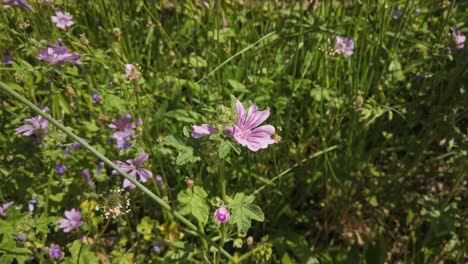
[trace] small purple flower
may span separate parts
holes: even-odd
[[[7,208],[14,204],[14,202],[12,201],[8,202],[4,202],[2,205],[1,207],[0,205],[0,216],[6,216],[7,210]]]
[[[73,152],[81,148],[81,144],[76,142],[69,144],[66,148],[64,152],[65,152],[66,155],[70,155]],[[80,138],[84,141],[86,142],[88,141],[84,138]]]
[[[135,69],[135,66],[132,64],[125,64],[125,74],[127,78],[130,78],[132,74]]]
[[[3,0],[3,4],[5,8],[8,8],[12,6],[18,6],[26,8],[30,10],[32,9],[31,5],[29,5],[26,1],[22,0]]]
[[[258,111],[258,106],[254,104],[250,107],[247,114],[241,102],[237,99],[236,107],[238,118],[237,123],[232,127],[226,127],[226,131],[234,136],[235,141],[245,147],[255,152],[260,149],[264,149],[268,147],[268,145],[275,143],[275,141],[272,137],[275,132],[275,128],[270,125],[258,126],[261,124],[269,117],[270,113],[268,110]]]
[[[194,138],[199,138],[204,136],[208,136],[217,133],[216,129],[212,126],[207,124],[203,124],[199,126],[195,125],[192,126],[193,131],[191,135]]]
[[[111,124],[107,127],[114,129],[122,131],[128,130],[132,130],[136,128],[135,122],[134,124],[131,119],[131,115],[128,113],[124,115],[119,117],[118,119],[113,119]]]
[[[452,26],[451,28],[450,26],[452,33],[452,35],[456,43],[458,51],[464,47],[464,43],[466,39],[466,36],[462,35],[460,31],[458,31],[456,27]]]
[[[56,171],[59,176],[63,175],[67,170],[67,167],[66,166],[61,164],[57,164],[55,167]]]
[[[91,177],[90,173],[88,169],[85,169],[81,171],[81,173],[86,182],[94,189],[95,187],[95,185],[91,178]]]
[[[75,23],[72,21],[73,17],[74,16],[69,13],[68,12],[64,13],[61,11],[57,10],[54,17],[53,15],[51,18],[52,22],[54,22],[58,28],[65,29],[71,26]]]
[[[23,242],[27,239],[26,238],[23,234],[19,234],[17,237],[17,240],[21,242]]]
[[[113,119],[111,125],[110,123],[109,127],[117,131],[113,134],[113,138],[116,139],[117,143],[117,147],[120,149],[125,148],[130,148],[131,146],[132,145],[128,142],[134,137],[133,131],[136,127],[135,123],[133,121],[132,123],[131,115],[128,113],[119,117],[117,120]]]
[[[114,84],[111,80],[108,85],[110,86],[108,87],[113,87],[114,85]]]
[[[145,153],[143,149],[140,149],[141,154],[134,159],[130,159],[125,162],[117,161],[113,162],[124,171],[128,173],[132,177],[136,179],[137,174],[139,176],[140,182],[145,182],[150,179],[153,175],[151,171],[140,167],[148,158],[149,154]],[[133,190],[136,186],[131,182],[127,179],[124,179],[123,184],[124,189],[128,187]],[[113,174],[117,174],[117,172],[113,170]]]
[[[350,39],[339,36],[336,36],[336,45],[335,52],[338,53],[342,53],[346,56],[349,56],[353,54],[354,45],[354,41]]]
[[[417,8],[415,11],[415,15],[418,16],[420,15],[421,11],[421,9]]]
[[[35,116],[37,117],[32,117],[24,120],[32,125],[24,125],[19,127],[15,129],[15,134],[20,134],[20,133],[24,136],[30,136],[34,134],[43,134],[47,132],[49,127],[48,126],[48,121],[41,116]],[[46,112],[48,111],[48,108],[44,108],[43,111]]]
[[[63,253],[62,252],[60,246],[55,244],[52,244],[49,250],[49,253],[52,258],[58,259],[62,258]]]
[[[95,175],[99,175],[101,172],[104,166],[104,162],[99,162],[97,165],[97,169]]]
[[[396,20],[400,17],[402,13],[400,9],[392,9],[392,18]]]
[[[209,8],[209,3],[206,1],[202,1],[202,3],[205,8]]]
[[[227,20],[224,19],[221,25],[221,29],[226,29],[224,28],[228,27],[228,25]]]
[[[2,60],[2,64],[6,66],[11,65],[12,65],[12,57],[13,59],[12,55],[8,54],[3,56],[1,62]]]
[[[34,206],[37,202],[37,200],[34,196],[28,203],[28,208],[30,212],[31,216],[34,212],[35,206]]]
[[[162,243],[160,242],[156,242],[153,247],[153,249],[156,253],[160,253],[162,249]]]
[[[163,180],[161,176],[160,175],[156,175],[156,181],[159,186],[162,186],[163,184]]]
[[[59,227],[66,233],[68,233],[75,229],[79,228],[83,223],[83,221],[81,221],[82,215],[80,211],[73,208],[69,211],[65,210],[65,218],[60,220],[59,221]]]
[[[444,53],[447,55],[450,55],[452,51],[450,47],[448,47],[444,49]]]
[[[214,212],[214,216],[217,222],[220,223],[227,223],[229,219],[230,215],[230,213],[228,209],[226,207],[222,206],[221,206]]]
[[[60,64],[66,62],[68,62],[74,64],[81,64],[80,58],[80,54],[76,53],[69,53],[67,47],[61,45],[59,41],[56,42],[53,47],[50,47],[46,49],[41,49],[37,57],[40,60],[48,62],[54,65]]]
[[[92,97],[92,102],[95,104],[99,104],[101,101],[99,93],[96,91],[94,91]]]

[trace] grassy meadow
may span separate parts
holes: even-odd
[[[468,169],[468,41],[468,2],[452,0],[322,0],[290,1],[216,0],[198,1],[159,0],[72,1],[60,0],[1,0],[0,13],[0,263],[428,263],[467,263],[468,257],[467,173]]]

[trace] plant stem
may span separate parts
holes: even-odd
[[[94,148],[57,121],[36,106],[24,97],[12,89],[7,85],[0,81],[0,88],[22,103],[28,106],[32,110],[47,120],[71,138],[89,151],[113,169],[118,172],[135,185],[158,204],[165,209],[169,211],[180,221],[188,227],[193,230],[201,237],[211,244],[219,249],[221,253],[231,261],[233,261],[233,257],[226,251],[204,234],[192,223],[178,212],[172,208],[163,200],[152,192],[142,184],[132,177],[130,176],[110,160],[99,152]]]

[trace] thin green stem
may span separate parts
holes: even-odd
[[[204,234],[192,223],[178,212],[172,208],[163,200],[152,192],[142,184],[128,174],[86,142],[69,130],[64,126],[36,106],[24,97],[12,89],[7,85],[0,81],[0,88],[22,103],[28,106],[32,110],[44,118],[66,134],[68,136],[92,153],[101,160],[135,185],[158,204],[165,209],[169,211],[180,221],[188,227],[193,230],[201,237],[211,244],[219,249],[222,254],[230,260],[233,261],[233,257],[226,251]]]

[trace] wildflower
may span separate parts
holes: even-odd
[[[21,242],[23,242],[27,239],[26,238],[23,234],[19,234],[17,237],[17,240]]]
[[[132,64],[125,64],[125,74],[127,78],[131,78],[130,77],[132,73],[135,69],[135,66]]]
[[[214,216],[217,222],[220,223],[227,223],[230,216],[230,212],[229,211],[226,207],[222,206],[221,206],[214,212]]]
[[[336,45],[335,52],[338,53],[342,53],[346,56],[349,56],[353,54],[354,45],[354,41],[350,39],[339,36],[336,36]]]
[[[104,166],[104,162],[99,162],[97,165],[97,169],[95,175],[99,175],[101,173],[102,169]]]
[[[85,169],[81,171],[81,173],[86,182],[94,189],[95,187],[95,185],[91,178],[91,176],[88,169]]]
[[[462,35],[460,31],[458,31],[456,27],[453,26],[451,27],[452,35],[456,43],[457,47],[457,49],[462,49],[464,47],[464,43],[466,39],[466,36]]]
[[[58,28],[65,29],[71,26],[75,23],[72,21],[73,17],[74,16],[69,13],[68,12],[64,13],[61,11],[57,10],[54,17],[53,15],[51,19],[53,23],[55,23]]]
[[[8,202],[4,202],[2,205],[1,207],[0,205],[0,216],[6,216],[7,210],[7,208],[14,204],[14,202],[12,201]]]
[[[249,109],[247,115],[241,102],[237,99],[236,107],[238,118],[237,122],[234,127],[226,127],[226,131],[234,136],[235,141],[243,146],[248,148],[252,151],[256,152],[260,149],[264,149],[275,142],[272,136],[275,132],[275,128],[270,125],[265,125],[257,127],[269,117],[270,113],[268,110],[258,111],[258,106],[254,104]]]
[[[60,64],[64,62],[68,62],[74,64],[81,64],[80,58],[80,54],[76,53],[69,53],[67,47],[63,46],[61,46],[61,42],[57,41],[54,45],[53,47],[50,47],[46,49],[41,49],[37,57],[40,60],[48,62],[54,65]]]
[[[55,168],[57,173],[57,174],[61,176],[62,175],[67,171],[67,167],[65,165],[57,164]]]
[[[163,180],[161,176],[160,175],[156,175],[156,177],[155,178],[158,185],[161,186],[163,185]]]
[[[32,10],[31,4],[30,6],[26,1],[22,0],[3,0],[3,4],[5,8],[8,8],[12,6],[18,6],[26,8],[30,10]]]
[[[105,218],[107,219],[110,217],[114,219],[123,214],[131,212],[130,205],[130,199],[127,192],[122,196],[124,189],[118,188],[116,189],[110,190],[110,195],[105,198],[104,205],[102,206],[104,213]],[[99,206],[96,206],[95,210],[100,210]]]
[[[206,1],[202,1],[202,3],[205,8],[209,8],[209,3]]]
[[[59,245],[53,244],[52,244],[49,250],[49,253],[52,258],[59,259],[61,258],[63,254]]]
[[[5,55],[1,58],[3,59],[1,60],[3,65],[8,66],[8,65],[12,65],[12,55],[7,54],[9,55]]]
[[[101,102],[101,100],[99,95],[96,90],[95,92],[94,90],[92,97],[92,102],[95,104],[97,104]]]
[[[162,249],[162,244],[161,242],[157,242],[153,245],[153,249],[156,253],[160,253]]]
[[[68,233],[75,229],[79,228],[83,223],[83,221],[81,221],[82,215],[80,211],[73,208],[69,211],[65,210],[65,214],[64,212],[66,218],[59,220],[59,227],[62,228],[65,233]]]
[[[33,214],[35,207],[34,209],[34,205],[37,203],[37,200],[34,196],[28,203],[28,208],[30,212],[31,216]]]
[[[128,141],[134,136],[133,131],[136,127],[135,123],[131,121],[131,115],[128,113],[122,116],[120,116],[117,120],[113,119],[111,125],[110,123],[109,127],[118,131],[113,134],[113,136],[117,141],[117,146],[119,149],[124,148],[129,148],[131,145]]]
[[[73,152],[81,148],[81,144],[76,142],[69,144],[64,151],[64,152],[66,155],[70,155]],[[87,140],[83,138],[81,138],[82,140],[86,142]]]
[[[53,0],[37,0],[39,4],[40,3],[52,3],[55,1]]]
[[[132,82],[134,82],[139,78],[141,74],[140,72],[134,64],[125,64],[125,74],[127,78],[128,79]]]
[[[419,16],[421,12],[421,9],[417,8],[415,11],[416,16]]]
[[[216,129],[212,126],[207,124],[203,124],[199,126],[195,125],[192,126],[193,130],[192,134],[191,134],[193,138],[199,138],[204,136],[208,136],[217,133]]]
[[[148,171],[150,170],[139,167],[148,159],[149,155],[149,154],[145,153],[143,149],[140,149],[141,153],[141,154],[134,159],[130,159],[126,161],[128,163],[120,162],[122,161],[117,161],[115,162],[117,166],[121,168],[123,171],[128,173],[131,177],[136,178],[137,174],[139,177],[141,182],[145,182],[153,176],[151,171]],[[134,189],[136,186],[127,179],[124,179],[123,184],[123,188],[127,188],[128,187],[132,189]],[[115,174],[118,172],[114,171],[113,173]]]
[[[32,125],[24,125],[19,127],[15,129],[15,133],[17,134],[22,133],[24,137],[25,136],[30,136],[34,134],[44,134],[48,129],[48,121],[41,116],[35,116],[37,117],[32,117],[24,120]],[[46,112],[48,111],[48,108],[44,108],[43,111]]]
[[[221,25],[221,29],[226,29],[224,28],[228,27],[228,25],[227,20],[224,19]]]
[[[400,9],[392,9],[392,18],[396,20],[397,19],[401,16],[402,13]]]

